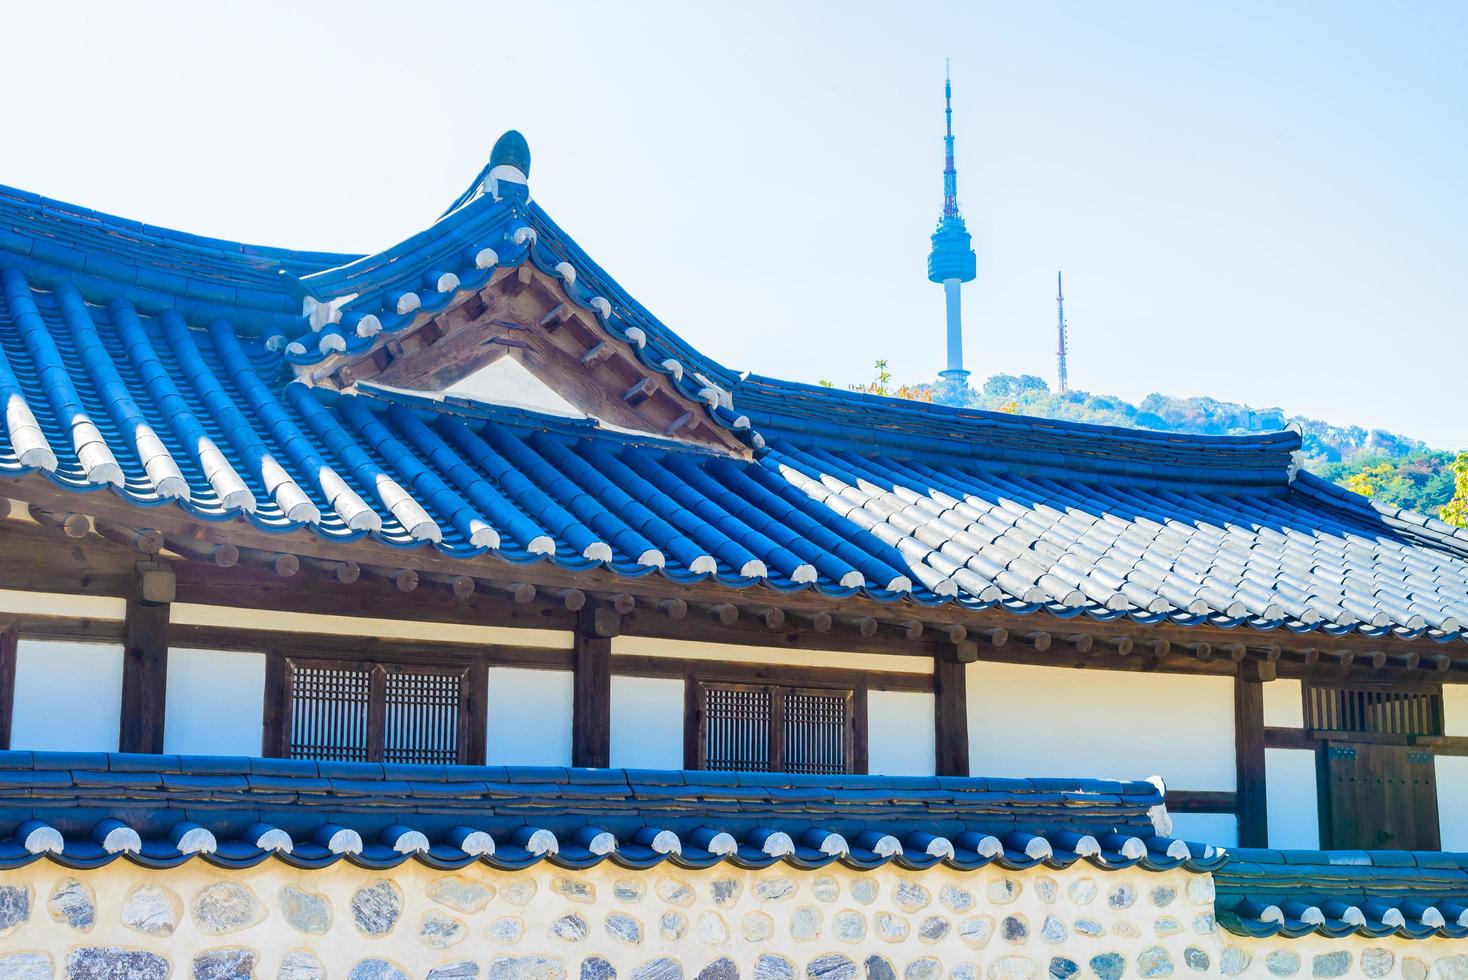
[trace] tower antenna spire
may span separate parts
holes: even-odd
[[[937,228],[931,237],[931,249],[928,261],[929,280],[943,285],[945,295],[947,366],[940,374],[943,379],[960,387],[966,386],[969,372],[964,368],[960,295],[961,284],[976,279],[976,257],[971,247],[971,238],[959,210],[952,119],[952,84],[948,63],[945,58],[945,134],[944,138],[945,162],[943,177],[943,206]]]
[[[1064,303],[1062,273],[1058,270],[1057,275],[1058,341],[1058,388],[1060,393],[1068,392],[1068,327],[1064,313]]]

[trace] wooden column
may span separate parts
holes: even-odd
[[[1263,707],[1263,684],[1267,671],[1260,669],[1273,666],[1247,660],[1240,663],[1235,685],[1235,710],[1237,805],[1240,847],[1267,847],[1267,808],[1265,778],[1265,741]]]
[[[174,573],[161,563],[148,561],[137,564],[129,593],[124,628],[124,655],[119,748],[122,752],[162,753],[163,747],[170,603],[174,600]]]
[[[18,637],[18,623],[12,623],[0,633],[0,750],[10,749],[11,745]]]
[[[586,608],[579,613],[573,653],[573,706],[572,765],[579,767],[607,767],[610,763],[610,717],[611,679],[610,662],[611,638],[620,633],[621,617],[612,610],[603,608]]]
[[[938,776],[970,776],[966,680],[966,664],[976,658],[977,652],[972,643],[960,643],[944,647],[936,657],[934,667],[935,717],[935,771]]]

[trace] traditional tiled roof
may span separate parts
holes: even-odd
[[[1461,938],[1468,935],[1468,854],[1400,851],[1290,851],[1238,849],[1216,874],[1218,921],[1232,932],[1257,938],[1319,935],[1338,937],[1353,934],[1375,937],[1394,935],[1416,939],[1436,937]]]
[[[650,574],[915,603],[1195,624],[1459,640],[1468,621],[1468,534],[1441,522],[1378,506],[1293,469],[1297,434],[1213,438],[1110,428],[946,408],[736,374],[689,347],[595,265],[514,180],[502,179],[466,196],[428,230],[386,251],[359,257],[268,249],[179,235],[11,191],[0,191],[0,390],[5,405],[0,474],[42,473],[67,490],[110,490],[140,507],[177,506],[203,522],[243,518],[268,531],[307,527],[331,541],[369,536],[389,548],[431,547],[453,557],[553,562],[572,571],[605,565],[622,575]],[[657,436],[638,437],[582,421],[356,384],[341,392],[322,380],[346,356],[372,350],[513,268],[529,264],[547,276],[605,337],[749,448],[748,459]]]
[[[631,868],[668,862],[695,868],[726,862],[761,868],[782,860],[807,869],[839,861],[860,870],[893,862],[905,868],[1066,867],[1082,860],[1103,871],[1127,868],[1212,870],[1226,858],[1222,849],[1161,837],[1157,825],[1167,826],[1160,788],[1148,782],[1041,779],[920,778],[482,766],[431,766],[91,753],[0,752],[0,867],[12,867],[45,856],[71,867],[94,867],[122,857],[161,868],[197,858],[228,867],[250,866],[272,856],[301,867],[320,868],[344,859],[372,867],[391,867],[411,858],[446,869],[481,861],[510,870],[546,860],[565,867],[587,867],[608,860]]]

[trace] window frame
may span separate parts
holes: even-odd
[[[773,680],[761,677],[720,675],[693,674],[685,679],[685,768],[707,772],[707,730],[706,693],[710,687],[741,690],[770,690],[770,732],[768,737],[770,764],[767,769],[750,771],[790,774],[786,761],[786,731],[784,705],[786,696],[793,693],[825,696],[844,693],[845,729],[843,750],[846,766],[840,775],[863,774],[867,773],[867,685],[842,683],[811,678]]]

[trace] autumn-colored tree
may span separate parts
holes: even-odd
[[[1396,476],[1396,468],[1391,462],[1382,462],[1364,468],[1345,477],[1343,481],[1345,488],[1355,493],[1368,497],[1374,496],[1391,480]]]
[[[1450,466],[1454,476],[1454,495],[1440,511],[1440,516],[1443,521],[1456,526],[1468,528],[1468,452],[1461,452]]]

